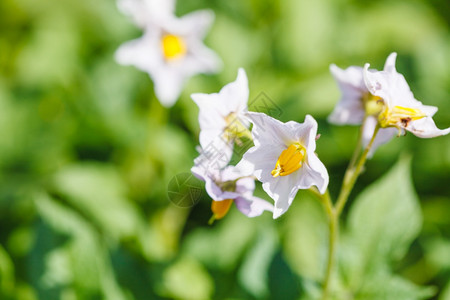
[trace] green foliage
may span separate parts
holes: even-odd
[[[410,167],[411,157],[405,155],[389,172],[376,182],[371,185],[358,196],[349,213],[348,220],[348,234],[345,238],[348,247],[343,246],[341,253],[343,257],[342,261],[343,277],[346,285],[350,287],[351,293],[355,295],[356,299],[423,299],[434,294],[433,289],[422,289],[407,281],[391,274],[391,265],[403,258],[409,249],[413,240],[418,236],[422,223],[421,213],[418,199],[411,182],[411,174]]]
[[[226,218],[209,227],[210,199],[204,196],[193,208],[180,208],[168,202],[167,185],[176,174],[190,171],[198,142],[198,109],[189,96],[195,92],[215,92],[235,78],[237,67],[245,67],[249,78],[251,101],[264,91],[283,112],[279,119],[301,121],[307,113],[318,119],[320,136],[317,151],[330,173],[330,192],[336,194],[347,162],[353,150],[357,128],[330,126],[325,119],[340,96],[328,69],[330,62],[342,67],[370,62],[374,68],[381,68],[388,53],[399,51],[398,68],[405,75],[417,99],[440,108],[434,119],[440,128],[450,127],[450,107],[448,102],[450,53],[448,3],[442,0],[388,1],[336,0],[331,1],[263,0],[236,1],[224,0],[177,0],[177,14],[182,15],[197,9],[212,8],[217,18],[205,42],[222,57],[225,67],[218,75],[197,75],[189,80],[177,104],[171,109],[163,108],[156,98],[148,75],[132,67],[119,66],[114,60],[114,52],[120,44],[140,36],[142,32],[118,11],[114,0],[0,0],[0,300],[169,299],[311,299],[319,297],[324,274],[327,242],[327,221],[319,202],[306,192],[299,193],[290,210],[276,222],[268,213],[254,219],[247,219],[233,207]],[[355,196],[368,184],[372,185],[355,199],[342,232],[339,254],[340,264],[336,279],[337,299],[421,299],[429,297],[436,291],[419,286],[436,286],[438,290],[433,299],[450,300],[449,274],[450,210],[449,179],[450,157],[448,137],[424,140],[409,135],[394,140],[379,149],[356,185]],[[412,172],[405,158],[383,177],[403,148],[413,153]],[[257,195],[269,199],[259,187]]]

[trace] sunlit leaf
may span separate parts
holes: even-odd
[[[213,282],[211,278],[204,268],[196,261],[187,257],[183,257],[177,261],[167,269],[164,271],[162,278],[162,284],[160,287],[160,293],[165,296],[171,297],[177,299],[210,299],[214,290]]]

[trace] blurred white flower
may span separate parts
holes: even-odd
[[[219,170],[215,168],[207,168],[202,164],[196,164],[191,170],[194,175],[205,182],[205,188],[208,194],[213,200],[211,207],[213,214],[213,220],[223,218],[227,213],[233,202],[241,213],[249,217],[255,217],[261,215],[265,210],[273,212],[273,205],[263,199],[253,196],[255,185],[253,176],[249,173],[244,172],[239,167],[229,166],[223,169]]]
[[[192,76],[199,73],[215,73],[221,68],[221,61],[215,53],[204,45],[202,41],[214,19],[214,13],[208,9],[191,13],[179,18],[167,12],[159,15],[150,22],[144,24],[144,35],[140,38],[123,44],[116,52],[116,60],[123,65],[132,65],[149,74],[154,83],[155,93],[162,104],[168,107],[173,105],[178,98],[186,81]]]
[[[363,74],[366,85],[371,94],[383,99],[384,105],[383,109],[378,116],[378,122],[382,128],[392,127],[397,129],[401,133],[405,130],[412,132],[415,135],[422,138],[429,138],[449,134],[450,128],[442,130],[437,128],[432,118],[438,109],[437,107],[424,105],[419,101],[415,99],[403,75],[398,73],[395,68],[396,52],[389,56],[383,71],[368,71],[369,64],[365,65]]]
[[[254,174],[263,184],[263,188],[275,202],[273,217],[277,218],[288,209],[299,189],[307,189],[314,185],[323,194],[327,189],[329,178],[326,168],[314,153],[316,146],[317,123],[313,117],[307,115],[303,124],[292,121],[283,123],[262,113],[249,112],[247,116],[253,124],[252,133],[255,145],[246,152],[237,166]]]
[[[251,138],[248,128],[250,124],[244,115],[247,110],[247,104],[249,95],[248,80],[245,71],[241,67],[238,71],[236,80],[224,86],[219,93],[207,94],[198,93],[190,95],[199,108],[200,138],[200,144],[204,150],[214,145],[217,148],[222,150],[222,154],[229,159],[222,167],[229,163],[232,155],[233,146],[235,141],[239,142],[241,138],[245,136]]]
[[[174,14],[175,8],[175,0],[118,0],[117,5],[120,11],[131,18],[135,24],[141,28],[144,28],[153,22],[157,24],[160,19]]]

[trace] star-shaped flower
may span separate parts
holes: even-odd
[[[251,138],[248,128],[250,124],[245,116],[249,94],[248,81],[245,71],[241,68],[238,72],[236,80],[224,86],[219,93],[207,94],[198,93],[190,95],[199,108],[200,138],[200,144],[204,150],[209,148],[213,145],[222,151],[223,156],[229,158],[222,167],[226,165],[231,159],[233,147],[235,141],[240,142],[240,138],[245,137]]]
[[[211,207],[213,214],[212,220],[222,219],[227,214],[233,202],[241,213],[249,217],[255,217],[261,215],[265,210],[273,212],[273,205],[263,199],[253,196],[255,185],[254,179],[249,172],[244,172],[241,168],[234,166],[228,166],[223,169],[207,168],[202,164],[196,164],[191,170],[194,175],[205,182],[205,188],[208,194],[213,200]]]
[[[149,74],[154,83],[155,93],[162,104],[169,107],[175,103],[179,96],[185,83],[190,77],[199,73],[215,73],[221,68],[221,61],[215,53],[204,45],[202,41],[214,18],[213,12],[208,10],[200,10],[178,18],[170,14],[161,14],[151,22],[145,23],[144,34],[141,38],[123,44],[116,52],[116,60],[122,65],[132,65]]]
[[[292,121],[283,123],[262,113],[249,112],[247,116],[253,124],[252,133],[255,145],[246,152],[238,166],[252,172],[263,184],[263,188],[275,202],[273,217],[277,218],[288,209],[299,189],[307,189],[314,185],[323,194],[327,189],[329,178],[326,168],[315,153],[316,145],[317,123],[313,117],[307,115],[303,124]]]
[[[424,105],[419,101],[415,99],[403,75],[396,71],[395,64],[396,54],[392,53],[388,59],[383,71],[368,71],[369,64],[365,65],[363,74],[366,85],[371,94],[383,99],[384,104],[383,109],[378,115],[378,122],[382,128],[396,128],[401,132],[406,130],[421,138],[429,138],[449,134],[450,128],[442,130],[437,128],[432,118],[438,109],[437,107]]]

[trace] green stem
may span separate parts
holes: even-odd
[[[324,203],[325,209],[327,213],[329,221],[329,227],[330,233],[329,235],[328,260],[324,282],[322,299],[326,300],[328,297],[331,284],[331,277],[334,269],[335,261],[335,257],[336,247],[338,236],[338,227],[339,223],[338,220],[338,216],[331,200],[328,190],[325,193],[322,198],[322,202]]]
[[[378,132],[381,127],[377,124],[374,131],[373,135],[369,143],[365,149],[359,160],[354,168],[347,170],[346,175],[349,173],[348,178],[344,180],[342,188],[337,200],[336,209],[337,217],[341,214],[344,207],[352,190],[357,179],[361,172],[362,168],[366,162],[367,156],[372,146]]]
[[[330,293],[331,279],[335,264],[336,258],[336,252],[339,229],[339,218],[357,179],[367,159],[367,156],[372,146],[380,127],[377,125],[374,131],[372,138],[354,167],[355,163],[353,158],[346,172],[342,188],[335,206],[331,200],[328,191],[320,198],[325,207],[325,209],[329,219],[329,228],[330,232],[329,237],[328,260],[323,288],[322,300],[327,300]],[[355,158],[360,151],[360,147],[359,145],[355,152],[354,156]],[[361,144],[362,130],[358,143]]]
[[[351,160],[347,168],[346,174],[345,174],[347,177],[350,172],[347,171],[353,169],[357,159],[361,151],[362,147],[362,139],[367,116],[365,116],[362,122],[362,124],[359,131],[358,136],[357,142],[357,146],[354,152],[353,153]],[[344,175],[344,182],[346,178]]]

